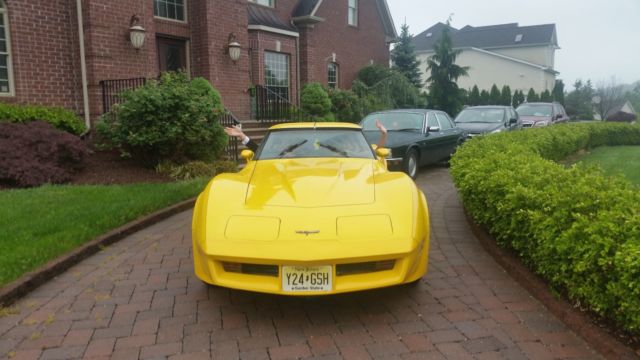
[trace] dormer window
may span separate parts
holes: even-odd
[[[185,0],[154,0],[154,16],[161,18],[169,19],[183,22],[186,21]]]
[[[358,0],[348,0],[348,24],[353,26],[357,26],[358,24]]]
[[[248,0],[251,2],[261,5],[270,7],[274,7],[274,1],[276,0]]]
[[[517,34],[515,38],[515,42],[521,42],[522,38],[523,38],[523,34]]]

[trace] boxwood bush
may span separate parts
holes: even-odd
[[[0,103],[0,122],[24,123],[38,120],[48,122],[56,128],[76,135],[79,135],[86,130],[83,120],[73,112],[59,107],[49,107],[37,105],[28,105],[16,104]]]
[[[640,188],[621,177],[606,177],[599,168],[577,164],[569,168],[555,162],[581,150],[606,145],[640,145],[640,126],[614,123],[573,123],[545,128],[498,134],[470,140],[456,152],[451,162],[451,172],[465,208],[475,221],[486,228],[496,239],[499,245],[513,250],[533,270],[548,281],[553,288],[568,295],[573,301],[617,323],[620,327],[633,334],[640,334]]]

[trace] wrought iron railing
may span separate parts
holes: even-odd
[[[252,118],[265,123],[297,122],[308,121],[313,121],[313,117],[295,106],[286,98],[262,85],[255,85],[251,90],[252,105],[251,110]]]
[[[239,160],[238,155],[238,141],[236,137],[229,137],[228,142],[224,150],[224,152],[229,160],[234,160],[237,164]],[[228,127],[233,126],[240,124],[240,123],[236,116],[232,112],[225,108],[224,113],[220,115],[219,119],[219,123],[224,127]]]
[[[143,77],[137,78],[123,79],[103,80],[99,82],[102,90],[103,104],[103,113],[108,113],[113,105],[120,103],[122,93],[127,90],[133,90],[146,84],[147,79]]]

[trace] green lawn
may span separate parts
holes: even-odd
[[[621,174],[633,183],[640,185],[640,146],[620,146],[608,147],[606,146],[593,149],[587,154],[577,159],[581,163],[598,165],[603,168],[607,175]]]
[[[137,218],[183,200],[196,196],[205,186],[207,178],[173,183],[123,185],[43,186],[38,188],[0,191],[0,286],[14,280],[26,272],[30,271],[52,259],[63,254],[96,237]]]

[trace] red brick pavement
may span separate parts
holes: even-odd
[[[446,168],[431,168],[422,172],[416,182],[426,191],[431,213],[432,234],[429,272],[416,287],[398,287],[330,297],[291,298],[242,292],[206,286],[193,276],[190,248],[190,211],[184,212],[130,236],[83,261],[18,301],[12,314],[0,316],[0,357],[16,359],[65,359],[86,358],[143,359],[432,359],[596,359],[600,357],[516,283],[482,248],[467,225],[458,197]]]

